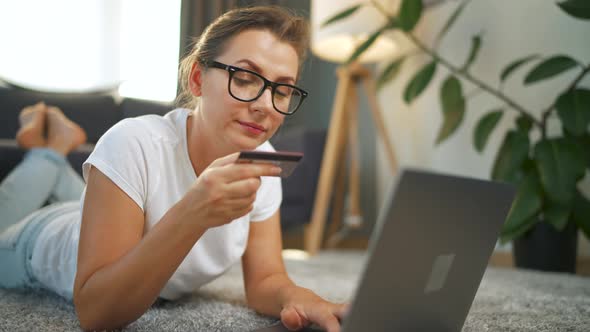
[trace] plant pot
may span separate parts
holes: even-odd
[[[545,222],[540,222],[535,225],[533,229],[513,242],[513,253],[516,267],[543,271],[575,273],[576,269],[577,245],[577,227],[573,222],[569,222],[565,229],[560,233],[551,225]]]

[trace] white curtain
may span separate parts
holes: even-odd
[[[122,96],[165,101],[173,100],[176,94],[180,20],[180,0],[54,0],[50,1],[36,0],[26,0],[12,1],[0,1],[0,78],[28,88],[57,92],[92,91],[117,87]]]

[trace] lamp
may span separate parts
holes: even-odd
[[[322,27],[323,23],[338,13],[357,4],[370,1],[348,0],[335,1],[323,0],[311,0],[311,17],[312,33],[311,50],[317,56],[330,62],[344,63],[358,46],[368,38],[371,33],[377,30],[386,23],[385,16],[374,7],[369,4],[360,7],[351,17]],[[361,63],[369,63],[381,61],[392,57],[400,47],[394,40],[391,35],[381,34],[375,42],[356,60]],[[390,13],[394,13],[398,0],[378,0],[379,4]]]
[[[340,66],[337,71],[338,83],[325,145],[311,221],[306,228],[304,238],[304,249],[311,254],[317,253],[321,246],[327,212],[330,202],[330,192],[337,178],[333,210],[334,226],[342,219],[341,214],[344,205],[345,159],[344,147],[348,144],[350,153],[349,178],[349,214],[344,219],[344,228],[329,239],[329,244],[334,245],[348,229],[361,227],[362,219],[360,208],[360,197],[358,133],[357,117],[358,107],[357,85],[362,85],[368,99],[375,126],[382,139],[393,173],[397,172],[397,163],[393,146],[390,142],[377,101],[375,83],[371,71],[362,65],[391,58],[404,47],[403,40],[390,33],[384,33],[353,63]],[[312,40],[311,44],[312,52],[319,57],[332,62],[343,63],[349,59],[355,49],[359,46],[373,33],[386,23],[386,18],[373,6],[367,3],[347,18],[323,27],[325,21],[344,10],[362,2],[361,0],[312,0],[311,7]],[[399,4],[399,0],[374,0],[384,9],[393,15]]]

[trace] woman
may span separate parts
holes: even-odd
[[[274,150],[268,142],[287,116],[296,111],[307,94],[295,85],[307,46],[308,28],[304,20],[276,7],[254,7],[229,11],[210,25],[181,64],[182,97],[189,107],[176,109],[162,117],[152,115],[123,120],[108,131],[99,141],[83,167],[86,187],[81,199],[82,213],[78,222],[39,222],[33,240],[31,284],[37,283],[73,299],[82,328],[91,330],[117,328],[135,321],[160,297],[171,300],[192,292],[221,274],[241,258],[248,305],[261,313],[279,317],[288,328],[296,329],[313,322],[331,331],[339,331],[339,321],[345,310],[344,305],[327,302],[309,290],[297,286],[288,278],[282,261],[279,208],[281,202],[280,169],[273,165],[236,163],[238,150]]]

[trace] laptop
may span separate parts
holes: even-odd
[[[342,322],[342,332],[374,331],[461,331],[479,286],[499,234],[513,201],[516,190],[509,184],[434,173],[418,170],[407,169],[402,171],[384,203],[370,240],[367,260],[348,314]],[[279,322],[256,332],[272,332],[289,331]],[[306,328],[300,331],[322,331],[314,328]]]

